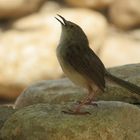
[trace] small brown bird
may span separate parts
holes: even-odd
[[[62,20],[62,22],[59,18],[55,17],[61,24],[62,26],[62,30],[59,44],[57,48],[57,57],[62,68],[62,69],[66,75],[72,82],[85,88],[88,89],[88,96],[82,101],[80,103],[77,107],[73,110],[66,111],[66,113],[73,114],[85,114],[89,112],[81,112],[80,110],[82,106],[83,105],[87,103],[91,103],[98,92],[100,91],[104,92],[105,86],[105,79],[111,80],[112,81],[134,93],[140,94],[140,87],[116,77],[111,74],[105,69],[104,65],[99,58],[91,49],[89,46],[89,43],[87,38],[85,34],[81,28],[77,25],[71,21],[67,21],[65,18],[60,15],[58,15]]]

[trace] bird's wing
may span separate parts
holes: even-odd
[[[66,46],[69,48],[66,51],[64,60],[65,59],[77,72],[78,72],[84,75],[89,79],[95,83],[102,91],[104,91],[105,85],[105,81],[104,77],[105,73],[105,69],[103,64],[96,54],[88,47],[83,47],[73,44]]]

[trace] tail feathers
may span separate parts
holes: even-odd
[[[107,78],[108,78],[112,81],[113,81],[119,85],[129,90],[130,91],[140,95],[140,87],[136,85],[129,82],[123,80],[113,75],[108,72],[106,74]]]

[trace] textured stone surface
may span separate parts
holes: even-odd
[[[132,140],[140,140],[140,134],[139,132],[140,128],[140,109],[136,106],[124,103],[118,102],[98,102],[98,107],[94,106],[84,106],[83,110],[89,111],[92,114],[88,115],[80,115],[78,116],[65,114],[61,111],[73,107],[67,104],[67,106],[61,105],[55,105],[39,104],[27,107],[18,111],[11,116],[6,122],[3,127],[1,131],[2,138],[5,140],[44,140],[44,139],[51,140],[94,140],[92,139],[99,140],[125,140],[123,139]]]
[[[117,26],[124,29],[129,29],[135,27],[140,26],[140,0],[116,0],[111,4],[109,12],[110,14],[110,18],[113,23]]]
[[[14,110],[12,106],[0,106],[0,129],[1,129],[4,123],[16,110]]]
[[[54,79],[59,77],[63,74],[59,65],[56,58],[55,50],[59,41],[60,34],[61,28],[60,23],[54,18],[57,14],[48,14],[45,10],[38,13],[18,20],[12,24],[12,28],[9,30],[4,30],[0,39],[0,74],[1,72],[0,81],[0,98],[15,98],[19,94],[22,89],[33,82],[37,81],[41,79]],[[71,9],[67,9],[59,10],[58,13],[65,17],[65,18],[74,22],[80,25],[86,33],[89,39],[90,44],[93,49],[94,46],[94,50],[97,51],[103,43],[105,38],[107,27],[105,18],[100,14],[90,10],[69,8]]]
[[[33,12],[37,11],[37,10],[40,6],[45,0],[0,0],[0,19],[9,18],[13,18],[22,16]]]
[[[59,104],[65,104],[68,102],[75,102],[82,99],[86,94],[86,90],[77,86],[73,84],[67,79],[61,79],[59,80],[46,80],[38,82],[26,88],[17,99],[15,104],[15,108],[22,108],[22,107],[34,104],[40,103]],[[111,100],[128,102],[133,103],[140,103],[140,95],[139,95],[132,93],[125,89],[117,85],[113,84],[107,83],[107,87],[105,92],[104,94],[100,94],[97,96],[97,100]],[[127,80],[136,84],[140,86],[140,72],[139,74],[140,68],[140,64],[132,64],[134,65],[129,65],[118,67],[117,67],[110,69],[111,73],[125,80]]]
[[[75,102],[84,95],[84,89],[78,87],[73,84],[72,82],[65,78],[66,79],[54,80],[48,80],[40,81],[26,88],[20,95],[17,99],[15,104],[15,108],[22,108],[22,107],[34,104],[41,103],[59,104],[62,104],[73,101],[74,102]]]
[[[12,108],[14,107],[10,106],[0,105],[0,140],[2,140],[1,135],[1,128],[2,128],[4,124],[16,110]]]

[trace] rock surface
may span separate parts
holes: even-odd
[[[114,0],[65,0],[69,5],[81,7],[89,8],[100,9],[108,7]]]
[[[15,108],[20,108],[34,104],[41,103],[59,104],[62,104],[73,101],[74,102],[75,102],[83,96],[85,92],[83,88],[80,88],[74,85],[72,82],[65,78],[66,79],[52,80],[48,80],[40,81],[26,88],[20,95],[17,99],[15,103]]]
[[[41,12],[18,20],[13,22],[12,26],[10,30],[4,30],[0,39],[0,74],[1,72],[0,81],[0,98],[15,98],[20,92],[23,88],[30,84],[34,81],[34,82],[41,79],[54,79],[60,77],[62,73],[61,69],[57,61],[55,51],[57,45],[59,41],[60,34],[61,28],[60,24],[55,20],[56,12],[53,14],[49,14],[46,12],[41,11]],[[69,8],[71,9],[67,9],[59,10],[58,13],[62,15],[67,19],[72,21],[80,25],[86,33],[89,39],[91,47],[93,47],[93,41],[94,43],[94,50],[97,51],[103,43],[106,35],[107,26],[105,18],[100,14],[90,10]]]
[[[0,105],[0,140],[2,140],[1,135],[1,128],[2,128],[4,124],[16,110],[15,108],[14,110],[12,106]]]
[[[65,105],[55,105],[39,104],[23,108],[12,115],[6,122],[3,127],[1,131],[2,138],[5,140],[44,140],[44,139],[51,140],[94,140],[92,139],[101,140],[125,140],[123,139],[132,140],[140,140],[140,134],[139,132],[140,128],[140,109],[136,106],[124,103],[118,102],[98,102],[98,107],[88,106],[84,106],[84,110],[88,111],[92,114],[88,115],[77,115],[79,116],[65,114],[61,111],[67,109],[71,107],[71,105],[63,106]]]
[[[8,118],[10,118],[10,116],[17,110],[14,110],[12,106],[0,106],[0,130],[3,126],[3,125]]]
[[[86,90],[77,86],[73,84],[67,79],[62,79],[58,80],[46,80],[38,82],[26,88],[17,99],[15,103],[15,108],[20,108],[34,104],[41,103],[59,104],[63,104],[69,102],[75,102],[81,100],[86,94]],[[122,101],[132,103],[140,103],[140,95],[139,95],[132,93],[125,89],[117,85],[113,84],[107,83],[107,87],[105,92],[104,94],[100,94],[98,95],[96,100],[109,100]],[[140,72],[139,74],[140,68],[140,64],[134,64],[132,65],[128,65],[120,67],[118,67],[110,69],[111,73],[121,78],[132,82],[140,86]]]
[[[139,6],[140,4],[140,0],[114,0],[110,7],[110,8],[109,12],[111,21],[117,26],[123,29],[131,29],[131,28],[140,26],[140,10]]]
[[[0,0],[0,19],[11,18],[13,18],[23,16],[31,13],[37,11],[37,10],[40,6],[45,0],[29,0],[31,1],[25,0]]]

